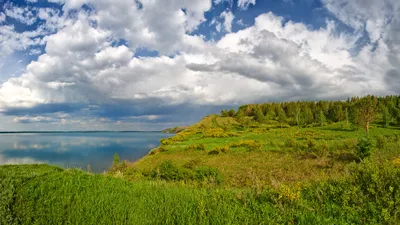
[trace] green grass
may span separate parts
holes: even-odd
[[[400,170],[389,164],[378,165],[367,162],[352,166],[346,179],[325,181],[306,185],[290,185],[275,189],[264,189],[260,190],[244,188],[240,189],[216,187],[212,188],[192,186],[174,182],[146,181],[129,182],[113,176],[94,175],[78,170],[65,170],[45,165],[0,166],[0,224],[398,224],[400,217],[400,197],[398,177],[400,176]]]
[[[366,136],[363,129],[346,128],[340,123],[320,127],[302,128],[281,126],[275,122],[260,124],[254,123],[245,129],[234,118],[212,115],[174,136],[162,141],[163,145],[155,149],[147,156],[136,162],[120,162],[116,155],[112,169],[104,174],[93,174],[74,169],[63,169],[46,165],[0,166],[0,224],[275,224],[400,224],[400,131],[397,127],[383,128],[376,125],[371,127],[369,136],[374,146],[371,156],[364,160],[357,158],[356,149],[359,138]]]
[[[229,187],[250,187],[255,180],[259,180],[265,186],[277,186],[281,184],[314,181],[321,181],[333,178],[339,178],[345,175],[345,168],[347,164],[358,160],[356,153],[356,146],[360,138],[365,136],[365,131],[356,127],[345,128],[345,123],[335,123],[322,127],[301,128],[295,127],[281,128],[273,121],[269,124],[261,124],[253,123],[252,127],[245,129],[231,117],[220,117],[216,115],[212,115],[205,118],[198,123],[188,128],[176,136],[168,139],[161,148],[162,151],[154,150],[151,155],[145,157],[134,163],[128,163],[128,168],[134,167],[140,173],[146,173],[166,161],[171,161],[178,166],[182,166],[193,160],[198,161],[200,166],[206,166],[218,169],[225,178],[225,185]],[[373,124],[368,135],[373,141],[374,151],[370,159],[376,162],[387,160],[391,161],[400,156],[400,133],[398,127],[383,128]],[[229,148],[229,152],[212,155],[207,153],[220,148]],[[192,146],[198,146],[204,145],[205,151],[190,150]],[[377,140],[383,140],[379,146]],[[208,136],[215,136],[220,138],[212,138]],[[120,169],[123,174],[124,169]]]

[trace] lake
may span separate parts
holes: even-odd
[[[118,154],[121,160],[134,161],[144,156],[153,148],[158,147],[160,139],[170,136],[169,134],[164,134],[160,132],[77,132],[61,133],[6,133],[0,134],[0,165],[9,164],[24,164],[43,163],[55,165],[67,168],[77,167],[87,169],[89,164],[93,172],[102,172],[110,167],[112,163],[114,153]]]

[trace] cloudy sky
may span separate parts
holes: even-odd
[[[350,96],[370,94],[383,95],[400,93],[400,1],[396,0],[124,0],[0,0],[0,130],[157,130],[167,127],[193,123],[208,114],[247,103],[320,99],[345,99]]]

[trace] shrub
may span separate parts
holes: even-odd
[[[307,142],[306,143],[309,150],[314,150],[317,145],[317,142],[313,139],[307,139]]]
[[[120,163],[120,159],[117,153],[115,153],[113,157],[113,165],[118,165]]]
[[[217,155],[222,152],[223,153],[228,153],[230,150],[230,148],[227,144],[226,146],[218,147],[215,148],[207,154],[212,155]]]
[[[356,148],[357,142],[358,142],[357,139],[352,138],[350,139],[345,139],[343,142],[343,147],[348,150],[352,150]]]
[[[226,132],[221,128],[212,128],[214,129],[209,129],[204,133],[203,138],[220,138],[233,137],[240,136],[236,133],[232,132]]]
[[[194,173],[193,175],[193,171],[190,170],[185,168],[180,168],[176,166],[171,162],[173,161],[165,161],[160,165],[155,168],[151,171],[150,176],[154,179],[158,179],[170,181],[188,180],[193,179]]]
[[[192,144],[188,146],[184,149],[187,150],[191,150],[204,151],[206,149],[204,144]]]
[[[179,167],[174,164],[170,161],[166,161],[152,170],[149,174],[151,178],[155,179],[159,179],[169,181],[192,181],[196,180],[201,182],[206,181],[210,183],[219,184],[223,183],[223,177],[217,169],[205,166],[201,166],[196,168],[200,161],[198,160],[191,160],[183,167]]]
[[[183,165],[183,167],[189,169],[193,170],[195,168],[199,165],[201,161],[198,159],[194,159],[187,162],[187,163]]]
[[[217,149],[214,149],[209,152],[208,151],[208,155],[217,155],[221,152]]]
[[[201,166],[195,170],[195,179],[199,181],[207,181],[211,183],[214,183],[219,184],[223,183],[223,177],[217,169],[208,167],[206,166]]]
[[[379,149],[384,149],[387,143],[387,139],[383,136],[379,136],[377,139],[376,143],[376,147]]]
[[[160,146],[156,148],[151,150],[149,153],[149,155],[154,155],[160,152],[166,152],[169,150],[164,146]]]
[[[263,145],[259,142],[252,140],[241,140],[241,141],[234,143],[231,144],[230,147],[248,147],[246,148],[250,151],[257,151],[262,150]]]
[[[370,156],[372,152],[372,143],[370,139],[366,138],[361,138],[358,143],[356,147],[356,156],[361,159],[361,160],[366,158]]]
[[[290,147],[291,148],[296,146],[296,140],[293,138],[288,138],[287,140],[286,138],[285,145],[286,147]]]

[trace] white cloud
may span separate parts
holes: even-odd
[[[6,19],[6,15],[2,12],[0,12],[0,23],[4,22]]]
[[[256,0],[238,0],[238,7],[241,9],[246,10],[248,8],[250,4],[254,5],[256,4]]]
[[[234,19],[234,14],[233,16],[232,12],[228,11],[225,11],[221,13],[220,17],[223,18],[224,22],[224,28],[226,32],[231,32],[232,28],[232,23]]]
[[[20,110],[45,104],[78,105],[76,110],[67,113],[77,113],[80,119],[61,118],[56,115],[38,115],[19,112],[14,122],[44,121],[53,119],[59,125],[83,124],[83,115],[97,118],[96,122],[113,123],[117,121],[133,119],[153,122],[170,119],[167,115],[186,106],[216,106],[249,103],[257,101],[311,99],[341,99],[354,95],[399,93],[400,50],[399,15],[393,13],[399,10],[399,4],[393,0],[389,8],[376,4],[375,9],[363,8],[361,1],[355,1],[344,6],[335,1],[324,0],[326,7],[343,22],[355,28],[355,32],[342,32],[334,21],[326,21],[326,26],[318,29],[313,29],[300,22],[287,21],[271,13],[262,14],[255,19],[254,25],[233,33],[231,29],[234,16],[230,11],[225,11],[210,22],[218,30],[225,29],[228,33],[219,40],[204,41],[203,37],[190,34],[205,20],[204,13],[210,9],[212,1],[176,1],[159,8],[159,1],[143,0],[140,7],[133,1],[118,0],[114,1],[99,0],[90,2],[93,12],[78,12],[76,17],[69,18],[61,16],[61,12],[53,9],[38,9],[38,17],[46,22],[43,26],[54,32],[43,38],[36,37],[45,29],[32,32],[17,33],[12,26],[0,26],[0,51],[9,54],[15,50],[28,49],[34,53],[38,44],[46,44],[45,51],[36,61],[31,62],[21,76],[9,79],[0,86],[0,110],[13,116],[13,110]],[[160,51],[160,57],[134,57],[138,48]],[[85,1],[65,1],[64,10],[80,8]],[[359,46],[359,41],[365,29],[372,40],[364,46]],[[256,1],[238,1],[239,8],[246,8]],[[116,46],[114,42],[125,38],[127,44]],[[223,19],[223,26],[217,19]]]
[[[11,3],[7,3],[3,6],[5,14],[6,15],[9,17],[19,21],[20,22],[27,25],[31,25],[36,22],[37,18],[36,16],[37,10],[36,8],[28,7],[18,7]]]

